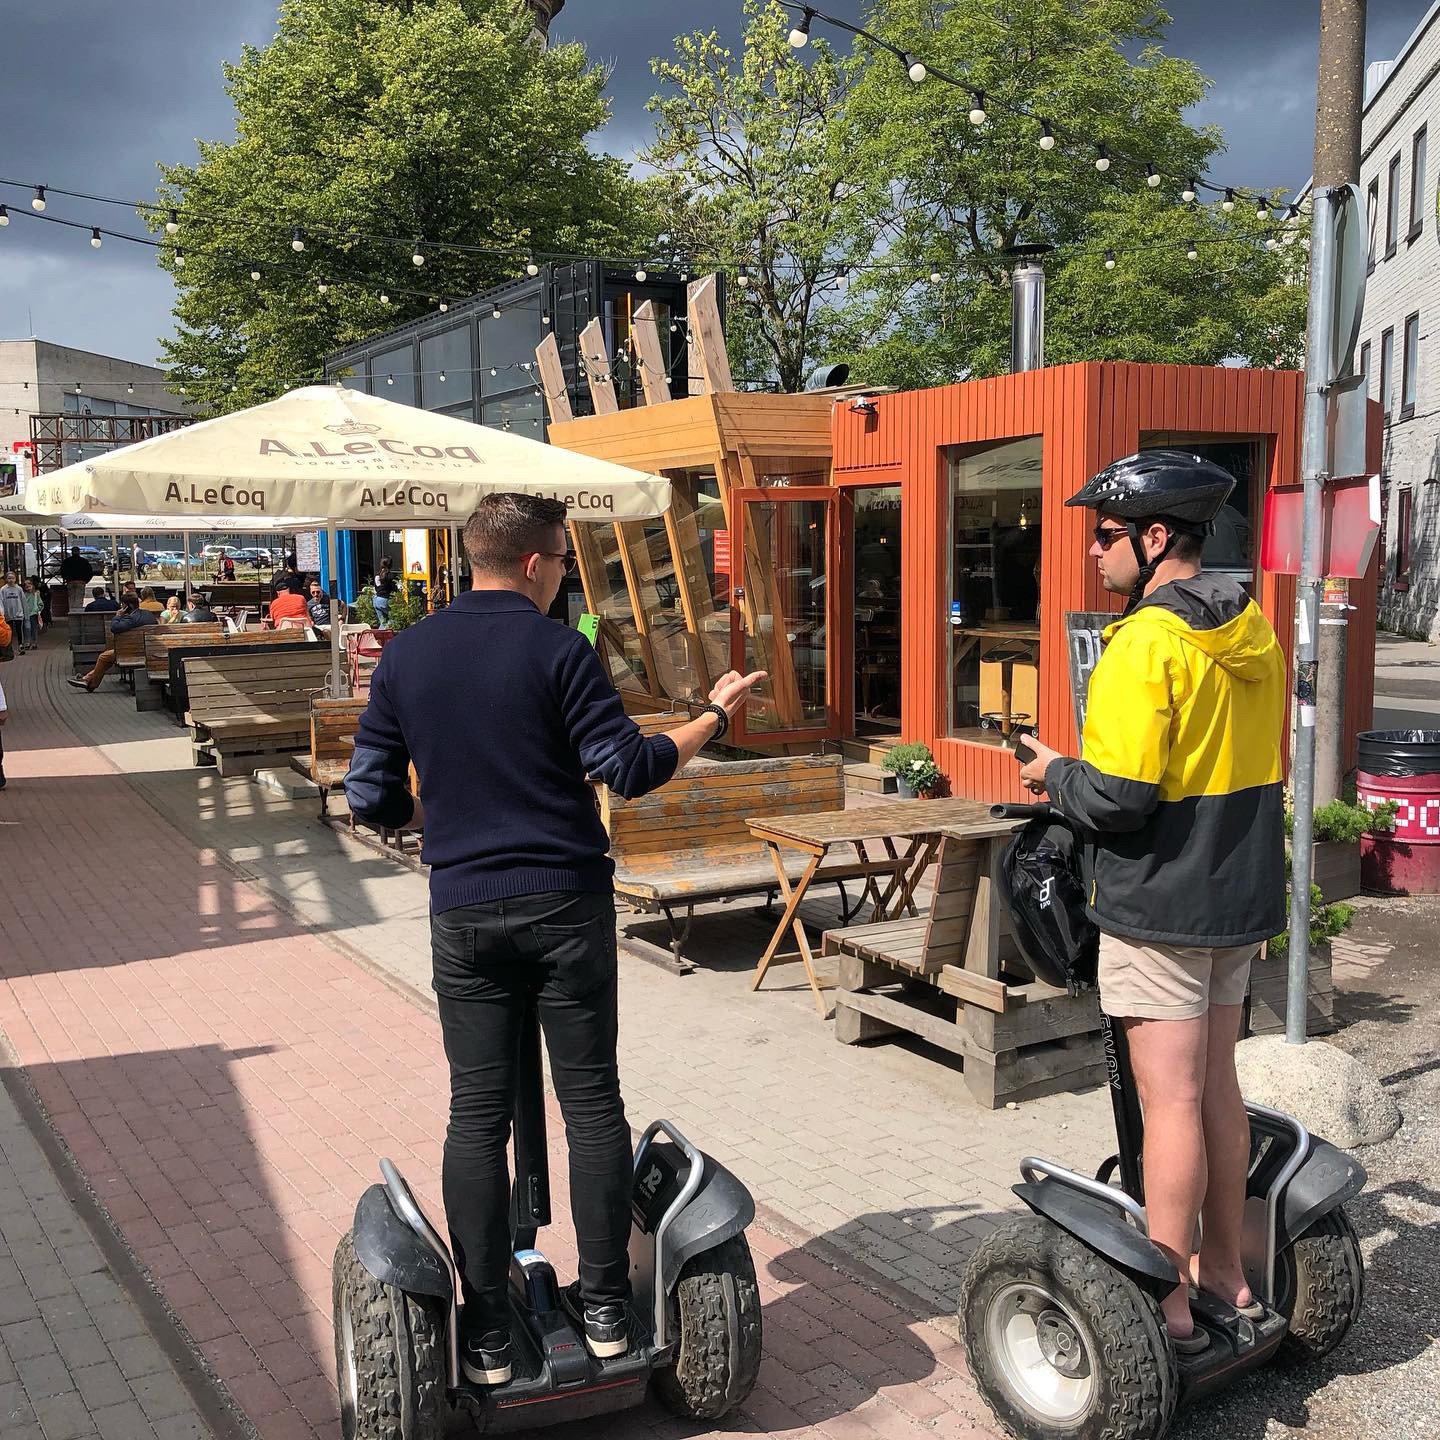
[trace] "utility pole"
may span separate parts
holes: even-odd
[[[1296,728],[1292,770],[1294,816],[1286,1030],[1287,1043],[1304,1044],[1307,1030],[1310,896],[1317,730],[1321,722],[1320,632],[1321,552],[1324,489],[1330,479],[1327,426],[1335,316],[1335,188],[1358,180],[1363,91],[1366,0],[1320,0],[1320,32],[1312,202],[1310,264],[1302,456],[1304,511],[1301,572],[1297,587],[1295,668]],[[1343,728],[1344,674],[1324,676],[1325,726]],[[1327,739],[1327,753],[1338,753],[1334,739]],[[1342,628],[1328,624],[1325,629],[1343,637]]]

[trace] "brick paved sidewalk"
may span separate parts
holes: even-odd
[[[107,706],[123,721],[125,697],[61,695],[64,656],[43,653],[8,669],[7,790],[0,798],[0,820],[23,833],[0,891],[0,930],[11,943],[0,961],[0,1022],[38,1095],[110,1217],[216,1375],[266,1440],[335,1433],[336,1413],[329,1306],[329,1257],[381,1150],[396,1158],[435,1213],[447,1082],[433,1014],[335,949],[161,816],[102,753],[81,742],[58,708],[96,724]],[[767,1351],[760,1383],[738,1424],[768,1433],[831,1437],[989,1435],[955,1340],[824,1263],[828,1250],[780,1223],[752,1229],[766,1309]],[[584,1433],[696,1435],[650,1406]],[[342,867],[295,877],[321,903],[357,888]],[[556,1225],[546,1246],[563,1269],[574,1263],[569,1231]],[[662,1033],[647,1038],[678,1073],[683,1038]],[[156,745],[168,745],[162,716],[144,720]],[[721,1075],[698,1085],[718,1111]],[[553,1164],[559,1212],[564,1210],[564,1164]],[[287,807],[287,845],[297,843],[296,807]],[[820,1090],[814,1106],[834,1107],[834,1096]],[[228,817],[210,819],[219,842]],[[794,1104],[794,1086],[775,1103]]]
[[[151,1327],[152,1322],[115,1273],[67,1187],[67,1179],[39,1143],[8,1090],[0,1086],[0,1435],[6,1440],[78,1440],[91,1436],[104,1440],[178,1440],[215,1434],[215,1405],[204,1419]],[[160,1340],[174,1340],[162,1315]]]

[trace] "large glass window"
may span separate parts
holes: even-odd
[[[413,345],[408,344],[373,356],[371,362],[371,390],[375,395],[401,403],[413,405],[417,403],[417,388],[415,382],[415,351]]]
[[[1386,258],[1396,251],[1399,226],[1400,208],[1400,174],[1401,156],[1397,153],[1389,163],[1387,177],[1388,185],[1386,227]]]
[[[951,733],[969,739],[999,742],[1018,723],[1032,722],[1038,717],[1042,458],[1041,438],[1028,438],[951,448],[947,454],[950,504],[950,659]]]
[[[1423,126],[1415,134],[1412,141],[1412,164],[1410,182],[1409,217],[1409,228],[1407,239],[1414,239],[1422,230],[1425,204],[1425,191],[1427,148],[1427,129]]]
[[[480,322],[480,388],[483,395],[511,390],[527,382],[534,372],[535,350],[544,333],[534,309],[518,307],[482,315]]]
[[[1380,376],[1380,391],[1379,398],[1384,416],[1388,420],[1391,413],[1392,393],[1394,329],[1387,329],[1382,332],[1381,341]]]
[[[531,389],[514,394],[486,401],[481,406],[480,423],[498,429],[512,431],[530,438],[541,438],[544,418],[544,399]]]
[[[472,342],[472,327],[468,324],[460,324],[433,335],[423,337],[420,342],[421,402],[425,409],[439,410],[472,401],[474,397]]]
[[[1181,433],[1147,433],[1142,439],[1142,449],[1178,448],[1210,460],[1235,477],[1236,486],[1214,521],[1213,531],[1204,543],[1203,566],[1208,571],[1229,574],[1247,587],[1253,587],[1257,562],[1255,508],[1265,456],[1264,444],[1258,440],[1211,442]]]
[[[854,708],[857,734],[895,734],[901,724],[901,489],[898,485],[857,488],[853,493],[853,595],[855,680]]]

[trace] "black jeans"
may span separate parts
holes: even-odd
[[[444,911],[431,917],[434,982],[451,1076],[451,1112],[444,1153],[443,1194],[456,1264],[461,1273],[468,1332],[473,1335],[508,1324],[506,1289],[510,1252],[508,1143],[515,1099],[520,1031],[527,999],[536,998],[553,1081],[565,1122],[570,1158],[570,1190],[582,1295],[593,1305],[627,1300],[632,1166],[631,1139],[618,1083],[616,931],[613,895],[578,892],[546,892]]]

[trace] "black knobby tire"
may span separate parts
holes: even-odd
[[[446,1389],[443,1316],[438,1301],[410,1295],[373,1277],[355,1253],[352,1236],[347,1232],[337,1247],[332,1274],[335,1339],[341,1403],[341,1429],[344,1440],[440,1440],[445,1428],[444,1403]],[[353,1348],[354,1382],[350,1382],[343,1318],[347,1304]]]
[[[1027,1440],[1157,1440],[1168,1428],[1178,1397],[1178,1371],[1159,1307],[1149,1295],[1058,1227],[1036,1216],[1021,1216],[1001,1226],[975,1248],[962,1283],[960,1321],[972,1377],[996,1417],[1013,1434]],[[1075,1326],[1095,1383],[1086,1412],[1066,1424],[1058,1424],[1029,1408],[1009,1381],[987,1338],[985,1320],[990,1307],[1012,1284],[1043,1290]]]
[[[756,1382],[762,1351],[762,1324],[760,1298],[752,1256],[743,1232],[694,1257],[683,1266],[671,1304],[671,1319],[679,1339],[674,1365],[655,1374],[656,1393],[669,1410],[686,1418],[716,1420],[747,1398]]]
[[[1358,1239],[1347,1214],[1342,1207],[1319,1218],[1280,1258],[1277,1284],[1279,1307],[1291,1323],[1279,1353],[1289,1361],[1315,1360],[1326,1355],[1338,1345],[1361,1314],[1364,1295],[1364,1267]]]

